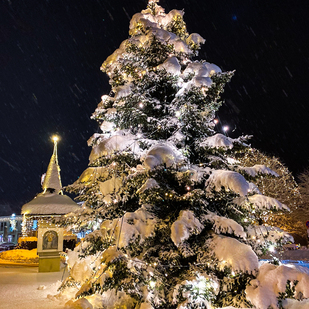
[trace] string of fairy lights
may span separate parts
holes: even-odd
[[[124,151],[128,150],[133,144],[135,146],[136,141],[140,140],[142,136],[140,135],[142,134],[138,134],[137,137],[132,144],[128,145]],[[123,224],[121,224],[117,242],[117,248],[118,246],[120,237],[122,229],[122,225]],[[114,189],[116,186],[116,169],[114,169]],[[228,126],[223,126],[223,130],[227,136],[228,129]],[[214,123],[217,124],[218,124],[220,120],[216,119],[214,119]],[[115,167],[117,166],[116,162],[114,162],[111,164]],[[263,234],[261,231],[260,235],[261,234],[264,241],[265,243],[265,239]],[[113,202],[115,203],[119,202],[115,198]],[[257,233],[256,236],[252,236],[252,240],[253,239],[257,238]],[[115,231],[117,225],[116,225],[112,234],[113,235]],[[190,187],[187,186],[186,190],[190,190]],[[123,223],[123,216],[121,222],[122,223]],[[143,108],[143,106],[140,106],[140,108]],[[133,150],[134,152],[134,148],[133,146]],[[260,240],[257,241],[260,242]],[[167,192],[166,194],[168,194]],[[117,129],[116,130],[117,132]],[[256,234],[256,231],[255,232]]]
[[[172,267],[179,268],[188,268],[191,266],[189,265],[182,265],[162,264],[160,262],[160,267],[167,268],[174,268]],[[123,224],[124,216],[122,216],[121,221],[120,228],[117,239],[117,251],[118,249],[119,241],[121,236],[122,228]],[[134,261],[134,262],[144,264],[147,268],[147,266],[156,267],[157,263],[150,264],[146,262],[134,259]],[[208,263],[194,263],[195,266],[205,266],[209,267],[211,265]],[[110,241],[111,241],[114,234],[118,225],[119,224],[115,224],[112,232],[110,236]],[[123,255],[127,258],[127,262],[132,262],[133,260],[130,258],[125,254]],[[266,241],[264,234],[261,230],[260,236],[261,235],[264,241],[265,243]],[[115,168],[117,164],[114,161],[111,165]],[[269,251],[273,251],[273,247],[271,246],[270,245],[269,250]],[[257,237],[257,233],[256,236],[252,236],[252,239],[255,239]],[[225,261],[221,261],[221,263],[225,264],[227,262]],[[190,186],[185,189],[190,190]],[[116,173],[114,173],[114,176],[116,176]],[[100,256],[99,254],[97,258]],[[96,271],[99,271],[100,267],[99,269]]]

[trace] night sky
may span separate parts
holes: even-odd
[[[0,160],[0,215],[20,212],[21,206],[41,191],[40,178],[46,169],[54,147],[50,137],[56,133],[62,137],[58,145],[59,161],[63,186],[75,181],[88,164],[89,148],[86,141],[93,133],[98,132],[98,126],[90,117],[103,94],[108,94],[110,90],[107,78],[100,70],[100,65],[128,36],[129,21],[132,15],[146,8],[147,1],[99,0],[0,0]],[[309,83],[308,1],[276,0],[180,0],[164,1],[159,2],[168,11],[175,8],[185,10],[185,19],[189,33],[197,32],[207,40],[198,57],[214,63],[224,70],[236,70],[235,76],[227,86],[224,95],[226,103],[219,114],[222,125],[229,125],[231,138],[245,133],[254,135],[251,145],[267,153],[278,156],[289,168],[295,176],[309,165],[307,120],[309,113],[308,103]]]

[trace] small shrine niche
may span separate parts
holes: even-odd
[[[52,231],[49,231],[45,232],[43,236],[42,247],[43,250],[56,249],[58,249],[58,235],[56,231],[50,230]]]

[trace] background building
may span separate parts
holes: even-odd
[[[22,232],[22,215],[17,215],[13,214],[10,216],[0,216],[0,243],[5,242],[12,242],[17,243],[19,237],[21,236]]]
[[[34,236],[37,237],[37,229],[40,224],[46,226],[54,226],[54,220],[68,213],[78,210],[81,207],[76,203],[67,195],[63,194],[60,173],[60,168],[58,163],[57,148],[58,137],[54,136],[53,138],[54,144],[54,150],[48,166],[47,171],[43,178],[42,185],[42,189],[43,191],[36,196],[29,202],[23,205],[21,212],[23,216],[22,235],[30,237]],[[64,236],[64,240],[69,242],[73,239],[75,242],[76,236],[67,231]]]

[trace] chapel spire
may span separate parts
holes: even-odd
[[[47,170],[46,175],[42,184],[43,192],[44,193],[48,191],[63,194],[60,174],[60,168],[58,163],[57,148],[57,143],[59,139],[59,137],[57,136],[53,136],[52,139],[54,143],[54,146],[53,153],[50,160]]]

